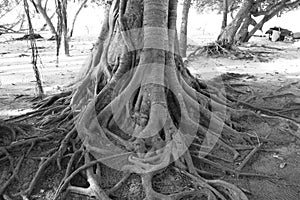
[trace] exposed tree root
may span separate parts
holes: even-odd
[[[210,43],[204,46],[201,46],[195,49],[192,53],[188,55],[187,60],[187,61],[192,60],[198,56],[209,56],[211,57],[216,56],[220,57],[225,56],[227,57],[235,60],[240,59],[254,60],[260,62],[266,62],[268,59],[262,54],[267,54],[271,52],[262,52],[256,51],[242,50],[240,49],[236,46],[231,46],[227,44],[223,44],[223,43],[219,41],[215,41],[217,42]]]
[[[188,56],[188,60],[196,56],[202,55],[206,56],[210,56],[217,55],[217,56],[228,55],[233,54],[229,51],[231,50],[231,46],[227,46],[226,44],[223,44],[217,41],[212,43],[211,43],[207,45],[199,47],[193,52]]]
[[[19,157],[19,160],[16,166],[13,171],[12,175],[11,176],[0,188],[0,198],[4,193],[4,192],[14,179],[18,176],[18,171],[19,173],[20,168],[25,156],[23,154],[23,157],[22,155],[20,159]]]
[[[227,182],[217,179],[204,179],[201,175],[206,175],[214,178],[229,175],[236,177],[258,177],[271,178],[266,175],[242,172],[244,167],[263,144],[264,139],[243,131],[239,126],[239,119],[245,116],[254,117],[264,123],[269,114],[292,121],[287,117],[274,112],[258,108],[246,103],[238,101],[223,92],[223,88],[215,88],[193,77],[183,65],[182,59],[178,56],[176,33],[176,1],[116,0],[111,3],[99,40],[92,53],[83,76],[74,92],[67,92],[50,97],[36,104],[37,111],[7,121],[17,121],[34,118],[39,121],[39,126],[50,131],[52,126],[66,131],[60,136],[57,145],[48,151],[42,161],[28,188],[18,194],[29,198],[42,174],[51,163],[56,163],[58,169],[66,169],[53,199],[58,199],[69,192],[108,200],[123,187],[132,173],[141,177],[141,185],[146,199],[180,200],[186,197],[205,198],[212,200],[248,200],[243,190]],[[190,181],[191,186],[171,194],[166,194],[156,191],[153,186],[153,177],[170,167],[174,168],[176,172]],[[1,150],[0,159],[9,160],[12,166],[10,150],[23,146],[29,147],[26,155],[39,143],[55,138],[53,133],[48,134],[5,145]],[[123,172],[123,176],[109,188],[102,188],[99,182],[102,178],[101,170],[103,165]],[[204,50],[210,54],[232,54],[227,47],[215,42]],[[236,146],[241,145],[255,147],[249,154],[242,157]],[[83,177],[88,187],[73,185],[72,180],[79,176]],[[201,169],[203,163],[222,172],[214,174]],[[233,108],[234,104],[241,105],[251,110],[260,111],[263,115],[247,110],[237,110]],[[243,160],[236,170],[223,164],[233,164],[237,159]],[[167,30],[154,26],[158,19]],[[8,127],[8,131],[14,140],[16,133]],[[291,127],[299,129],[294,119]],[[67,160],[67,165],[62,165],[62,159]],[[219,156],[212,152],[223,152]],[[143,43],[143,47],[138,46]]]
[[[247,163],[251,158],[259,149],[261,146],[261,144],[260,144],[252,150],[245,158],[242,163],[238,166],[236,170],[237,170],[239,171],[243,169]]]

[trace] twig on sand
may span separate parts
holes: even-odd
[[[253,156],[260,148],[262,145],[263,144],[260,144],[254,148],[246,157],[243,161],[236,169],[237,171],[241,171],[245,166],[248,162]]]

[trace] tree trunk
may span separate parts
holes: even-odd
[[[286,7],[285,2],[287,1],[282,1],[272,7],[274,8],[272,9],[267,11],[264,16],[259,23],[257,23],[254,27],[249,33],[246,39],[247,42],[257,30],[261,30],[264,24],[275,16],[283,9]],[[300,2],[299,0],[298,3]]]
[[[221,29],[223,31],[227,25],[227,21],[229,20],[227,20],[228,12],[228,0],[223,0],[223,17]]]
[[[74,30],[75,26],[75,23],[80,12],[84,7],[86,4],[88,0],[84,0],[81,4],[74,16],[72,23],[72,24],[69,36],[71,38],[73,35]]]
[[[48,25],[46,22],[40,30],[43,31],[45,30]],[[55,11],[49,18],[50,18],[51,21],[53,17],[54,17],[56,13]],[[55,35],[54,34],[54,36],[55,36]]]
[[[184,0],[183,4],[182,17],[180,33],[180,53],[182,57],[186,57],[187,43],[187,35],[188,17],[189,11],[191,3],[191,0]]]
[[[52,34],[56,36],[57,34],[56,30],[51,20],[46,11],[42,6],[41,4],[41,0],[34,0],[35,5],[38,11],[39,12],[41,13],[47,24],[49,26],[52,33]]]
[[[34,33],[33,29],[29,12],[29,6],[27,0],[24,0],[24,7],[25,11],[28,21],[29,30],[30,40],[32,55],[32,63],[35,76],[36,80],[37,87],[38,93],[38,97],[42,98],[44,96],[44,92],[42,84],[41,75],[38,69],[37,64],[38,50],[36,44],[34,36],[33,38]]]
[[[69,47],[69,41],[68,28],[67,11],[67,0],[62,0],[62,5],[61,3],[62,7],[61,11],[62,13],[61,12],[62,20],[62,30],[63,38],[64,48],[64,52],[66,56],[70,56]]]
[[[192,76],[188,69],[183,65],[176,30],[177,0],[113,0],[108,2],[104,21],[98,40],[91,53],[88,61],[71,97],[69,92],[53,96],[38,105],[40,109],[22,116],[26,120],[41,114],[43,128],[49,128],[49,132],[36,137],[26,143],[19,144],[14,148],[26,147],[27,156],[35,143],[44,141],[43,146],[49,144],[49,140],[55,139],[60,145],[52,147],[45,155],[51,154],[39,167],[28,188],[20,193],[23,199],[28,199],[34,190],[39,178],[48,166],[55,161],[59,168],[64,167],[64,175],[53,199],[54,200],[69,196],[61,192],[71,192],[101,200],[121,199],[166,200],[198,199],[223,200],[248,200],[247,196],[237,187],[224,180],[239,175],[267,177],[263,175],[245,173],[241,171],[251,157],[263,144],[259,139],[264,136],[238,132],[245,129],[240,125],[258,118],[265,127],[267,119],[276,119],[270,113],[280,119],[279,124],[287,123],[296,127],[295,119],[267,110],[258,108],[237,100],[226,93],[220,82],[214,82],[219,88],[208,85],[203,81]],[[262,111],[265,116],[246,110],[235,110],[241,105]],[[242,147],[256,147],[248,154],[244,152],[240,155],[236,148]],[[201,178],[202,174],[213,177],[218,176],[223,180]],[[172,188],[170,192],[170,177],[177,177]],[[20,120],[21,116],[7,120]],[[65,134],[63,130],[71,130]],[[204,170],[214,170],[209,173]],[[279,128],[273,127],[274,132]],[[60,0],[56,3],[60,7]],[[63,158],[64,165],[60,165]]]
[[[250,12],[253,5],[253,0],[244,0],[242,5],[239,11],[233,20],[221,33],[218,37],[218,41],[219,41],[224,44],[226,44],[229,46],[233,45],[234,43],[234,39],[235,35],[239,29],[242,23],[245,18]]]
[[[247,198],[237,187],[223,181],[215,180],[211,183],[200,178],[196,171],[199,166],[194,165],[192,159],[197,159],[197,156],[192,156],[189,150],[191,143],[200,140],[206,147],[212,147],[217,144],[230,151],[235,159],[239,153],[217,138],[219,137],[230,138],[232,142],[243,138],[237,134],[231,134],[236,132],[224,123],[224,118],[227,114],[225,104],[221,97],[217,100],[210,99],[209,88],[202,82],[192,76],[184,66],[180,53],[176,30],[177,0],[114,0],[109,7],[99,39],[94,48],[71,101],[72,110],[76,112],[81,111],[76,122],[76,128],[79,137],[88,153],[85,160],[87,164],[90,163],[89,154],[95,159],[101,161],[101,165],[105,165],[117,170],[140,175],[144,193],[140,199],[178,200],[190,195],[201,197],[204,193],[212,199],[226,199],[215,187],[222,190],[223,194],[233,200],[246,200]],[[173,164],[191,175],[201,187],[195,183],[193,191],[186,191],[168,195],[154,191],[152,184],[152,177],[161,170]],[[87,179],[90,188],[69,187],[70,191],[93,196],[97,199],[108,199],[113,193],[106,194],[98,185],[95,172],[100,170],[87,170]],[[64,181],[58,192],[62,191],[68,182]]]
[[[240,28],[240,29],[237,34],[236,34],[234,39],[235,43],[239,42],[241,43],[246,42],[246,40],[248,36],[249,32],[248,30],[251,20],[251,13],[248,13],[248,14],[245,18]]]

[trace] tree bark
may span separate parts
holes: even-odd
[[[226,149],[231,149],[235,159],[239,153],[217,138],[219,137],[227,137],[237,142],[242,137],[224,123],[227,113],[226,103],[221,100],[210,99],[210,90],[205,83],[193,77],[183,63],[180,52],[176,29],[177,11],[177,0],[114,0],[109,7],[99,38],[94,48],[78,85],[72,97],[71,106],[74,112],[80,111],[75,124],[78,135],[84,146],[85,151],[95,159],[101,161],[101,165],[105,165],[117,170],[141,175],[144,192],[144,199],[178,200],[191,194],[184,192],[167,195],[154,191],[151,178],[159,171],[167,167],[174,161],[176,166],[186,171],[200,183],[201,187],[196,184],[192,195],[200,197],[202,190],[208,192],[211,199],[226,199],[214,186],[221,188],[223,194],[229,196],[231,200],[247,200],[246,196],[235,186],[218,180],[211,184],[205,181],[197,174],[189,148],[195,138],[200,139],[206,146],[218,144]],[[90,188],[79,188],[71,185],[71,191],[96,197],[96,199],[110,199],[96,184],[97,180],[87,169],[87,179]],[[66,180],[58,191],[65,190]]]
[[[234,42],[234,38],[242,23],[245,18],[250,12],[253,5],[253,0],[244,0],[242,5],[239,11],[233,20],[221,33],[218,37],[218,41],[219,41],[224,44],[226,44],[229,46],[233,45],[235,41]]]
[[[182,57],[186,57],[187,43],[187,35],[188,17],[189,11],[191,3],[191,0],[184,0],[183,4],[182,17],[180,33],[180,53]]]
[[[248,29],[251,22],[251,13],[248,13],[243,22],[237,34],[236,34],[234,39],[235,43],[239,42],[241,43],[246,42],[246,40],[248,36],[249,32]]]
[[[61,3],[62,7],[61,11],[62,17],[62,30],[63,38],[64,48],[64,52],[66,56],[70,56],[69,43],[70,38],[69,37],[68,32],[68,28],[67,11],[67,0],[62,0],[62,5]]]
[[[228,0],[223,0],[223,17],[221,29],[223,31],[227,25],[227,21],[229,20],[227,20],[228,12]]]

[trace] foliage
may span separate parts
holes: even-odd
[[[296,4],[294,3],[298,1],[296,0],[287,0],[283,1],[275,0],[263,0],[258,7],[258,10],[261,11],[267,11],[271,9],[280,3],[284,3],[287,5],[277,14],[279,15],[290,11],[298,8],[300,4],[300,3]]]
[[[211,11],[215,11],[222,12],[223,6],[223,0],[193,0],[193,5],[199,12],[203,12],[207,10]],[[258,10],[263,11],[265,11],[269,9],[273,6],[279,4],[277,3],[286,2],[287,6],[279,13],[282,13],[290,11],[299,7],[299,4],[295,5],[292,3],[297,1],[295,0],[287,0],[283,1],[279,0],[256,0],[258,6]],[[235,11],[239,9],[243,0],[228,0],[228,4],[229,6],[228,11],[231,12]]]
[[[16,7],[21,1],[22,0],[13,0],[15,1],[9,0],[0,0],[0,18],[1,18]]]
[[[99,6],[103,6],[104,5],[106,1],[104,0],[91,0],[91,3],[95,4]]]
[[[195,0],[193,1],[193,5],[199,12],[210,11],[218,11],[219,13],[222,12],[223,8],[223,0]],[[241,4],[242,0],[228,0],[229,10],[231,12],[239,8],[240,4]]]

